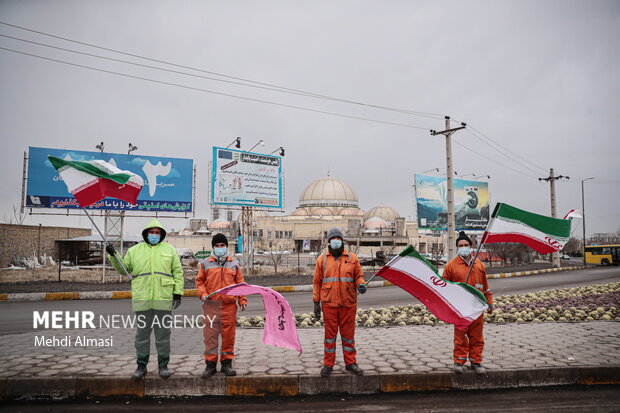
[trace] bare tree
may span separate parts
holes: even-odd
[[[571,255],[569,254],[574,254],[575,252],[579,252],[583,249],[581,247],[582,243],[580,239],[572,237],[570,237],[568,242],[564,245],[562,252]]]
[[[12,210],[12,214],[8,215],[3,215],[2,219],[2,223],[11,224],[22,225],[27,216],[27,215],[22,209],[15,205],[13,205]]]
[[[284,261],[283,247],[274,243],[269,248],[266,255],[270,258],[271,262],[274,267],[275,274],[279,273],[278,272],[278,266]]]

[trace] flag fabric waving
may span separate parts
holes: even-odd
[[[576,218],[582,219],[583,217],[583,215],[581,211],[579,210],[571,209],[564,217],[563,219]]]
[[[102,160],[82,161],[69,161],[48,155],[50,161],[80,205],[82,208],[90,205],[106,197],[111,197],[126,201],[135,205],[137,197],[144,184],[143,178],[132,172],[120,169]]]
[[[414,247],[409,246],[396,257],[378,271],[377,275],[393,283],[419,299],[435,316],[448,323],[453,324],[458,328],[464,328],[474,321],[488,308],[486,299],[482,293],[472,286],[462,283],[456,283],[445,280],[440,276],[434,266],[419,254]]]
[[[546,254],[559,251],[564,247],[570,237],[571,221],[566,219],[558,219],[533,213],[519,209],[504,203],[498,203],[492,215],[491,220],[483,236],[481,244],[503,242],[524,244],[542,254]]]
[[[235,296],[243,295],[258,294],[262,295],[265,312],[265,321],[264,332],[262,341],[266,344],[272,346],[292,349],[298,351],[300,355],[302,351],[297,332],[295,320],[290,306],[286,299],[279,293],[270,288],[247,284],[246,282],[227,286],[212,293],[216,293]]]

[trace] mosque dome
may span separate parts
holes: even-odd
[[[217,219],[212,221],[209,225],[209,229],[213,230],[214,229],[221,229],[230,228],[231,224],[229,221],[219,218]]]
[[[290,215],[295,216],[308,216],[309,214],[308,210],[304,208],[298,208]]]
[[[358,198],[356,194],[350,186],[341,180],[328,176],[328,177],[317,180],[309,184],[302,193],[299,199],[299,207],[335,207],[340,208],[347,207],[358,208]]]
[[[365,221],[373,217],[377,217],[383,219],[387,223],[393,223],[396,219],[400,217],[397,211],[393,208],[386,205],[381,204],[381,205],[375,207],[371,209],[365,214],[364,219]]]
[[[335,215],[333,210],[330,208],[324,207],[321,207],[317,208],[312,208],[311,211],[311,215],[317,216],[331,216]]]
[[[338,215],[347,216],[358,216],[360,210],[356,208],[348,207],[344,207],[338,211]]]
[[[375,216],[373,216],[365,221],[363,225],[364,228],[369,229],[376,229],[387,228],[387,224],[385,220],[379,217]]]

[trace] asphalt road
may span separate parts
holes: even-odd
[[[62,301],[15,302],[0,302],[0,335],[31,331],[33,311],[79,311],[88,310],[93,311],[96,315],[117,314],[131,314],[131,300],[68,300]],[[587,285],[614,282],[620,282],[620,267],[597,267],[592,269],[549,273],[529,276],[489,280],[490,287],[496,296],[532,292],[557,288],[566,288]],[[360,296],[358,306],[363,308],[405,305],[419,303],[415,298],[397,287],[370,288],[367,293]],[[311,293],[307,292],[284,293],[295,313],[310,313],[313,307]],[[175,313],[193,315],[201,311],[198,299],[191,297],[185,297],[181,306]],[[248,310],[237,315],[255,316],[264,314],[262,300],[258,295],[248,297],[249,301]]]
[[[553,412],[618,412],[620,400],[620,386],[607,385],[603,386],[575,386],[507,389],[487,391],[460,391],[370,395],[364,396],[338,395],[276,399],[268,398],[215,398],[112,400],[13,402],[4,403],[3,412],[101,412],[113,410],[123,412],[181,411],[190,412],[216,411],[221,412],[246,412],[259,411],[282,412],[342,412],[346,411],[367,412],[402,412],[406,411],[427,412]]]

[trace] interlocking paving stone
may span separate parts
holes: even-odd
[[[620,358],[620,322],[595,321],[578,323],[526,323],[502,325],[496,324],[485,324],[484,365],[490,370],[539,368],[544,367],[599,366],[618,365]],[[115,354],[120,350],[91,348],[82,350],[43,348],[33,346],[33,333],[23,333],[0,336],[0,362],[4,367],[0,372],[0,377],[42,377],[129,376],[137,366],[133,354],[133,329],[117,333],[127,346],[124,354]],[[358,351],[358,365],[368,373],[397,373],[446,372],[452,364],[453,326],[421,326],[357,328],[355,338]],[[239,376],[272,374],[293,375],[307,374],[317,375],[323,363],[323,329],[315,328],[298,330],[303,352],[301,356],[293,350],[269,347],[262,343],[262,329],[253,328],[249,329],[237,328],[236,357],[233,365]],[[181,331],[173,329],[172,352],[170,367],[177,376],[199,375],[204,368],[203,345],[196,337],[184,337]],[[157,359],[153,337],[151,357],[148,367],[148,376],[157,379]],[[345,374],[342,351],[340,343],[337,347],[334,374]],[[98,332],[80,329],[80,335],[106,336],[110,331]],[[68,330],[54,333],[58,336],[73,334]]]

